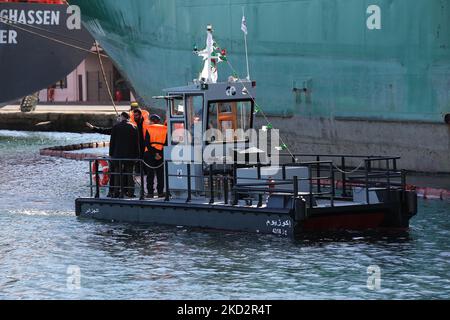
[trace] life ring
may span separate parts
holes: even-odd
[[[98,163],[99,186],[104,186],[108,185],[110,179],[109,172],[109,165],[107,161],[103,160],[99,160]],[[92,164],[93,179],[94,183],[96,180],[97,172],[96,168],[96,164],[95,160]]]

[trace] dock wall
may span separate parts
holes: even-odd
[[[450,173],[450,125],[445,124],[421,122],[382,121],[354,119],[319,119],[296,116],[292,118],[269,118],[274,127],[281,129],[280,134],[292,151],[296,153],[364,155],[385,156],[401,156],[399,167],[408,170],[433,173]],[[257,128],[264,124],[259,118]]]
[[[10,112],[0,112],[0,130],[34,131],[74,132],[91,132],[84,123],[89,122],[97,126],[104,127],[112,127],[116,121],[117,117],[115,113],[32,113]]]
[[[296,116],[291,118],[273,117],[269,119],[275,128],[280,129],[282,138],[294,153],[319,154],[341,154],[354,155],[397,156],[402,158],[398,167],[413,171],[433,173],[450,173],[450,125],[437,123],[365,120],[357,119],[332,119],[308,118]],[[39,131],[70,132],[92,132],[85,126],[86,121],[101,127],[112,127],[116,120],[116,114],[112,112],[35,112],[31,113],[9,112],[0,112],[0,130]],[[256,129],[266,124],[261,117],[257,118]]]

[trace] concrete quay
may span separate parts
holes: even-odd
[[[113,106],[97,105],[38,105],[35,111],[27,113],[20,112],[20,107],[17,105],[8,105],[0,109],[0,130],[37,131],[66,132],[74,132],[78,133],[87,132],[91,132],[84,123],[89,122],[97,126],[106,127],[112,127],[118,117],[114,110]],[[116,106],[119,113],[130,110],[128,105]]]

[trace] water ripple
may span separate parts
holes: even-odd
[[[279,299],[450,299],[450,206],[449,202],[425,201],[420,202],[420,215],[414,219],[411,233],[392,236],[364,235],[329,236],[292,240],[260,235],[195,231],[184,228],[150,227],[122,224],[112,224],[76,219],[74,215],[74,198],[88,194],[85,178],[87,164],[38,156],[39,147],[104,140],[103,136],[53,133],[28,133],[0,131],[0,165],[3,169],[0,182],[0,299]],[[381,289],[377,291],[368,290],[368,266],[379,266],[381,270]],[[73,291],[67,284],[69,266],[78,266],[81,271],[81,288]]]

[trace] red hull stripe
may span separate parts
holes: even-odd
[[[362,213],[357,214],[339,215],[334,216],[320,217],[315,218],[313,217],[304,222],[302,226],[305,231],[318,231],[341,230],[354,230],[375,229],[380,228],[383,222],[385,217],[384,213],[372,213],[368,214]]]

